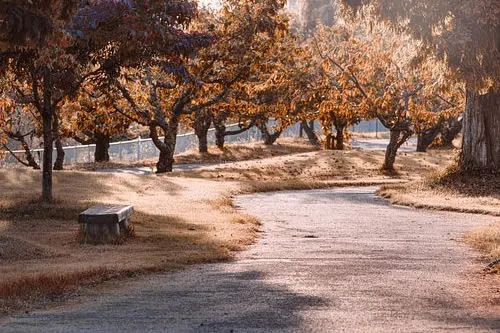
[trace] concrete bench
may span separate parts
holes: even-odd
[[[109,240],[120,236],[120,232],[127,232],[129,227],[129,217],[133,214],[134,210],[133,206],[129,205],[99,205],[90,208],[79,215],[78,223],[82,225],[82,229],[87,236],[94,242],[105,242]]]

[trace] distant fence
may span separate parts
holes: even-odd
[[[109,153],[111,161],[119,161],[134,162],[159,157],[159,152],[150,138],[146,139],[138,138],[138,139],[127,141],[115,142],[110,144]],[[76,145],[64,147],[65,155],[65,164],[72,164],[93,163],[96,145]],[[255,127],[241,134],[226,137],[226,143],[231,144],[246,143],[258,141],[262,140],[262,133]],[[197,147],[198,143],[198,139],[194,133],[178,134],[175,154],[182,153]],[[382,128],[378,121],[364,121],[350,129],[354,132],[377,132]],[[300,134],[300,124],[298,123],[283,131],[281,137],[298,137]],[[11,154],[7,154],[3,160],[0,160],[0,166],[8,166],[18,163]],[[208,135],[208,143],[211,145],[215,144],[215,129],[210,129]],[[43,149],[32,150],[35,159],[39,161],[43,160]],[[238,124],[227,125],[227,130],[235,130],[239,129]],[[24,151],[21,150],[12,152],[23,159]],[[316,121],[315,126],[316,131],[321,134],[320,124]],[[275,124],[271,121],[269,127]],[[54,150],[54,159],[56,155],[56,151]]]

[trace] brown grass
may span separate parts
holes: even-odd
[[[464,237],[465,241],[484,254],[491,260],[500,259],[500,223],[496,223],[488,226],[476,228],[470,232]]]
[[[257,232],[255,223],[235,223],[238,214],[232,210],[224,214],[206,202],[207,199],[223,201],[230,206],[229,193],[240,189],[236,184],[155,176],[146,177],[117,174],[99,174],[75,172],[62,172],[54,174],[56,203],[49,205],[38,203],[40,173],[20,169],[0,171],[1,196],[0,205],[0,311],[11,311],[34,301],[60,294],[84,284],[110,275],[118,277],[132,273],[177,269],[189,264],[228,260],[233,257],[233,250],[239,250],[255,241]],[[131,219],[135,235],[122,244],[97,246],[80,243],[78,237],[79,227],[76,221],[79,213],[96,203],[128,203],[134,205],[136,212]],[[16,288],[24,283],[24,288]]]
[[[281,191],[304,190],[324,189],[341,187],[362,186],[378,186],[386,184],[401,184],[407,182],[404,180],[392,180],[388,179],[384,180],[377,180],[362,179],[358,180],[332,181],[293,181],[291,180],[278,182],[254,181],[243,182],[243,189],[241,193],[249,194],[250,193],[261,193]]]
[[[379,195],[389,199],[392,203],[420,208],[451,211],[467,213],[485,214],[496,216],[500,216],[500,175],[490,174],[485,174],[479,175],[471,173],[467,175],[457,174],[452,168],[441,172],[435,172],[430,174],[421,180],[404,185],[386,185],[381,187]]]
[[[278,182],[288,188],[287,183],[318,183],[328,181],[379,182],[390,181],[394,179],[405,180],[421,179],[423,175],[435,170],[448,166],[453,161],[453,151],[433,151],[427,154],[417,153],[400,153],[396,165],[398,175],[385,175],[379,171],[383,161],[384,151],[371,151],[349,150],[346,151],[317,151],[246,161],[202,167],[198,169],[174,173],[180,177],[185,177],[261,183],[266,182],[271,184]],[[268,185],[278,190],[280,186]]]

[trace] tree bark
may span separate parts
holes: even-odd
[[[226,114],[222,113],[213,118],[213,122],[215,130],[216,142],[217,147],[221,150],[224,150],[226,129],[225,123],[226,119]]]
[[[198,138],[199,144],[199,153],[208,153],[208,132],[210,128],[212,121],[213,115],[208,111],[196,112],[195,116],[194,127],[195,133]]]
[[[439,125],[434,126],[431,128],[420,133],[419,132],[417,143],[417,152],[422,152],[422,153],[426,152],[428,148],[434,141],[439,134],[441,128],[441,124],[437,124]]]
[[[163,142],[159,140],[156,132],[156,128],[150,130],[153,141],[158,149],[160,150],[160,154],[159,159],[157,165],[157,169],[156,173],[159,174],[168,173],[173,171],[175,149],[178,130],[179,124],[179,116],[174,115],[169,119],[168,127],[165,131],[165,138]]]
[[[328,133],[327,135],[326,133],[325,140],[324,149],[327,150],[334,150],[335,142],[335,135],[332,133]]]
[[[461,132],[463,127],[462,125],[463,121],[464,120],[453,119],[443,122],[443,123],[441,127],[441,134],[442,146],[447,147],[453,147],[453,139],[454,141]]]
[[[64,169],[64,163],[65,153],[62,144],[61,140],[58,137],[55,141],[56,153],[56,160],[54,164],[54,170],[56,170],[60,171]]]
[[[390,140],[386,150],[385,159],[382,167],[383,171],[394,172],[394,165],[396,158],[398,149],[405,143],[412,134],[412,131],[403,130],[405,131],[397,130],[390,130]]]
[[[108,134],[94,133],[96,148],[94,156],[96,164],[97,163],[101,163],[108,162],[110,161],[109,150],[110,146],[111,136]]]
[[[308,124],[308,122],[304,120],[303,122],[302,120],[302,127],[308,138],[311,144],[316,147],[320,147],[321,146],[318,138],[314,130],[314,121],[312,121],[312,126],[310,126],[311,123]]]
[[[268,146],[270,146],[274,144],[280,136],[281,136],[282,132],[281,130],[277,131],[276,132],[271,134],[266,124],[264,123],[259,126],[259,130],[260,130],[264,139],[264,144]]]
[[[345,126],[343,125],[335,125],[336,131],[336,147],[335,145],[336,150],[344,150],[344,136]]]
[[[52,155],[53,151],[53,134],[52,132],[53,116],[51,112],[42,112],[43,139],[44,149],[42,168],[43,168],[42,185],[42,201],[50,204],[53,200],[52,187],[52,163],[53,159]]]
[[[34,169],[39,171],[40,167],[36,161],[32,153],[29,145],[25,138],[28,135],[23,135],[19,132],[15,133],[10,132],[9,134],[8,132],[8,137],[12,139],[20,142],[22,147],[25,152],[26,159],[26,163],[19,158],[5,145],[3,145],[12,155],[17,161],[24,165],[28,167],[32,167]]]
[[[483,95],[469,90],[467,94],[466,108],[464,116],[463,127],[463,147],[459,163],[459,168],[463,171],[489,171],[500,172],[500,91],[495,91],[491,90],[487,93]]]
[[[56,149],[56,158],[53,169],[59,171],[63,170],[64,166],[64,160],[65,154],[60,137],[59,124],[59,120],[58,116],[54,110],[53,115],[53,137]]]

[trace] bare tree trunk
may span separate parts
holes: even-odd
[[[316,147],[320,147],[320,143],[318,138],[314,130],[314,121],[312,121],[312,126],[310,126],[311,123],[307,124],[309,123],[306,121],[302,121],[302,127],[304,130],[311,144]]]
[[[157,145],[160,151],[159,159],[157,165],[157,174],[168,173],[173,171],[175,149],[179,124],[179,120],[178,116],[173,115],[169,121],[168,127],[165,132],[165,137],[164,141],[161,145]],[[155,141],[154,137],[152,141]]]
[[[260,125],[259,124],[259,129],[261,132],[264,139],[264,144],[269,146],[273,145],[276,141],[281,135],[282,134],[282,130],[276,131],[275,133],[271,134],[266,124],[264,123]]]
[[[198,137],[199,145],[199,153],[208,153],[208,132],[210,128],[212,121],[213,116],[212,116],[211,112],[207,111],[200,111],[195,114],[194,128],[196,136]]]
[[[396,158],[398,149],[405,143],[412,134],[412,132],[408,130],[403,131],[399,130],[390,130],[390,141],[387,147],[385,157],[384,163],[382,169],[389,172],[394,172],[394,165]]]
[[[226,115],[222,113],[213,118],[214,127],[215,127],[216,144],[219,149],[222,150],[224,149],[226,132],[226,125],[225,127]]]
[[[463,147],[459,164],[460,169],[464,171],[470,170],[481,171],[489,171],[500,172],[500,92],[490,90],[487,94],[483,95],[471,91],[467,91],[467,99],[463,127]]]
[[[60,171],[64,169],[64,163],[65,153],[62,144],[61,140],[58,137],[55,141],[56,153],[56,160],[54,164],[54,170],[56,170]]]
[[[108,134],[95,133],[94,135],[95,139],[96,146],[95,155],[94,153],[95,162],[98,163],[108,162],[110,161],[109,150],[111,138],[112,137]]]
[[[53,148],[53,131],[52,133],[53,116],[51,112],[44,111],[42,114],[43,138],[44,150],[42,168],[43,166],[42,189],[42,201],[50,204],[53,200],[52,187],[52,164],[53,156],[52,158]]]
[[[31,167],[36,170],[39,170],[40,168],[39,164],[36,161],[31,151],[30,147],[25,138],[28,135],[23,135],[19,132],[15,133],[8,133],[9,138],[20,142],[22,147],[25,152],[26,160],[26,162],[23,161],[14,154],[5,144],[3,145],[12,155],[17,161],[24,165],[28,167]]]
[[[453,119],[443,122],[443,123],[441,127],[441,135],[442,145],[445,147],[453,147],[453,142],[461,132],[463,127],[463,120]]]
[[[31,151],[29,146],[23,138],[21,142],[22,145],[24,150],[25,150],[25,155],[29,166],[36,170],[39,170],[40,168],[39,164],[36,161]]]
[[[53,120],[53,137],[55,141],[56,153],[56,158],[53,169],[58,171],[63,170],[64,166],[64,160],[65,154],[60,137],[59,124],[59,120],[58,116],[54,111]]]
[[[344,136],[345,126],[336,124],[335,126],[336,130],[336,144],[335,149],[338,150],[344,150]]]
[[[332,133],[328,133],[327,135],[326,133],[324,149],[327,150],[334,150],[335,142],[335,135]]]
[[[441,124],[439,124],[435,126],[422,132],[418,134],[417,148],[417,152],[426,152],[428,148],[434,141],[439,134],[441,128]]]

